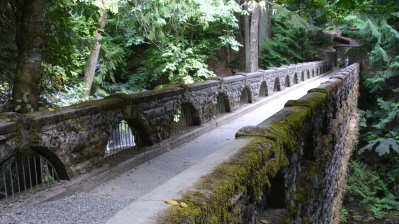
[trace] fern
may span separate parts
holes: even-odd
[[[359,32],[362,36],[367,37],[372,40],[369,42],[375,42],[378,44],[380,44],[382,35],[379,31],[377,26],[369,19],[367,19],[367,21],[358,28],[360,28]]]
[[[274,36],[263,41],[261,43],[260,65],[264,68],[273,67],[306,61],[307,60],[319,60],[319,49],[325,44],[330,42],[330,39],[325,37],[324,33],[318,33],[318,29],[311,24],[305,19],[293,12],[288,10],[282,6],[274,3],[273,7],[276,12],[272,17],[272,28]]]
[[[377,67],[381,67],[384,66],[388,63],[389,59],[388,52],[381,47],[380,45],[376,45],[372,52],[370,54],[370,58],[371,62],[375,65],[380,65]]]
[[[359,162],[355,161],[351,161],[349,165],[349,171],[348,182],[346,187],[348,195],[353,199],[353,197],[359,197],[361,198],[360,202],[370,204],[371,206],[370,210],[376,215],[374,216],[381,217],[381,212],[385,210],[399,210],[399,202],[396,201],[394,196],[389,190],[389,185],[396,180],[392,179],[389,181],[383,181],[378,172],[371,170],[366,164]],[[379,197],[382,193],[383,196]]]

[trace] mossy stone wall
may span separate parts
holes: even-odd
[[[181,105],[187,106],[194,121],[194,125],[200,125],[210,121],[214,114],[213,108],[219,94],[227,96],[230,110],[233,111],[240,107],[240,96],[244,88],[250,89],[250,97],[253,103],[259,99],[258,95],[261,82],[267,82],[270,96],[274,93],[272,87],[276,78],[283,80],[287,76],[299,71],[311,71],[319,69],[328,72],[332,63],[320,61],[299,64],[277,69],[261,71],[253,75],[239,75],[187,85],[176,84],[167,88],[142,92],[133,94],[115,94],[103,99],[86,102],[62,108],[50,109],[28,114],[6,113],[0,114],[0,162],[21,151],[35,151],[55,163],[61,163],[65,168],[68,177],[75,177],[95,167],[101,166],[104,162],[104,156],[106,148],[112,129],[118,125],[122,120],[126,120],[129,125],[138,131],[140,138],[146,147],[157,144],[171,137],[171,130],[174,116]]]
[[[172,205],[159,219],[157,223],[238,223],[252,224],[260,223],[260,214],[274,208],[285,208],[285,223],[297,224],[302,223],[338,223],[346,177],[346,166],[354,140],[353,131],[356,127],[357,120],[356,115],[358,88],[359,65],[355,63],[317,88],[310,90],[308,94],[298,100],[288,101],[282,110],[258,125],[245,127],[237,132],[236,138],[249,138],[253,140],[245,146],[241,148],[240,152],[227,162],[215,168],[211,174],[204,176],[196,182],[192,189],[176,200],[188,204],[187,208]]]

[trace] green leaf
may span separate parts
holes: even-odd
[[[370,140],[367,145],[361,148],[358,152],[359,154],[363,153],[366,149],[370,151],[372,151],[375,146],[375,151],[377,152],[379,156],[381,156],[385,154],[389,154],[391,148],[398,153],[399,153],[399,140],[397,140],[393,138],[379,138],[375,140]]]
[[[17,105],[15,108],[15,111],[17,111],[21,109],[21,105]]]
[[[28,101],[28,97],[29,93],[25,93],[23,96],[23,100],[26,104]]]

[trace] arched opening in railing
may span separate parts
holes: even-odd
[[[246,85],[246,88],[245,86],[241,92],[240,101],[241,106],[242,105],[245,104],[252,103],[252,101],[249,88]]]
[[[276,174],[273,179],[272,177],[270,180],[271,187],[267,195],[267,208],[286,208],[285,193],[284,175],[282,171],[280,169]]]
[[[171,133],[172,135],[177,134],[181,134],[185,132],[190,129],[191,126],[200,125],[201,123],[199,116],[197,115],[197,111],[192,104],[188,103],[184,103],[178,107],[175,114],[174,113],[173,119],[171,125]]]
[[[114,127],[109,138],[106,148],[104,157],[108,157],[112,155],[117,154],[125,153],[131,150],[133,150],[137,148],[142,145],[142,144],[138,131],[131,125],[125,120],[122,120],[119,124]]]
[[[281,90],[280,82],[278,78],[276,78],[274,84],[274,92],[282,91]]]
[[[267,85],[265,81],[264,80],[261,84],[259,91],[259,95],[260,97],[264,97],[268,96],[268,92]]]
[[[288,74],[285,78],[285,87],[290,87],[290,78]]]
[[[296,84],[300,83],[299,82],[297,73],[295,71],[293,83]]]
[[[305,81],[305,74],[304,73],[306,72],[302,71],[301,74],[301,81]]]
[[[310,79],[310,72],[311,71],[307,70],[306,69],[307,79]]]
[[[59,176],[56,170],[53,165],[45,157],[33,152],[29,153],[18,153],[8,158],[0,163],[0,199],[7,199],[11,197],[14,197],[22,192],[35,188],[49,187],[56,181],[60,180]]]
[[[226,95],[222,93],[218,94],[217,98],[214,103],[214,108],[213,113],[216,114],[220,114],[228,112],[230,112],[230,108],[228,99]]]

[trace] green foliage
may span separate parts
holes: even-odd
[[[131,90],[139,91],[145,88],[153,88],[158,85],[163,85],[169,82],[177,82],[190,83],[204,80],[216,74],[208,70],[207,60],[213,57],[215,50],[225,46],[230,47],[235,51],[241,46],[235,39],[233,30],[239,27],[234,14],[242,11],[235,1],[230,1],[226,2],[213,0],[198,0],[184,1],[180,0],[148,1],[127,1],[123,8],[125,12],[123,14],[122,25],[126,29],[127,47],[134,44],[153,43],[145,53],[146,59],[143,63],[137,74],[133,75],[125,87]]]
[[[390,191],[390,185],[394,184],[395,178],[389,175],[385,182],[377,172],[372,170],[366,165],[360,162],[352,161],[349,165],[349,175],[347,187],[347,194],[351,200],[355,200],[360,199],[360,203],[367,204],[371,205],[370,209],[376,217],[381,217],[381,212],[388,210],[394,210],[399,211],[399,202],[396,201],[394,195]]]
[[[379,153],[383,154],[390,151],[390,146],[392,149],[392,144],[388,143],[387,138],[380,138],[374,136],[383,136],[391,131],[395,132],[399,132],[399,125],[398,120],[399,112],[398,108],[399,104],[397,92],[399,90],[398,86],[399,64],[399,35],[397,28],[399,24],[395,14],[385,12],[389,9],[387,9],[385,5],[384,9],[376,8],[376,13],[380,10],[386,14],[370,14],[369,10],[365,9],[366,14],[352,14],[348,17],[348,21],[352,22],[351,27],[355,27],[359,30],[351,34],[363,43],[363,47],[369,51],[369,67],[361,73],[362,87],[362,98],[360,105],[364,110],[361,121],[362,130],[365,134],[364,138],[373,140],[365,147],[369,149],[378,146]],[[378,6],[385,1],[379,1],[372,3]],[[388,6],[391,3],[385,2]],[[384,150],[380,147],[386,147]]]
[[[395,152],[399,153],[399,140],[394,138],[379,138],[375,139],[369,140],[367,145],[359,149],[358,152],[359,154],[364,152],[366,149],[370,151],[372,151],[374,148],[378,155],[380,156],[391,153],[390,152],[390,149],[394,150]]]
[[[306,19],[295,13],[286,9],[282,6],[275,4],[273,7],[276,13],[272,17],[272,28],[274,35],[273,37],[267,39],[261,43],[262,49],[262,53],[260,57],[260,63],[263,68],[274,67],[307,61],[318,60],[319,58],[320,48],[331,43],[330,38],[324,34],[316,27],[309,23]]]
[[[15,73],[18,50],[15,43],[15,36],[17,24],[14,9],[12,4],[8,4],[8,1],[0,1],[0,112],[9,110],[9,105],[8,103],[11,97],[11,90],[13,86],[14,73]]]
[[[342,209],[340,215],[340,219],[341,221],[346,222],[347,220],[348,210],[346,209]]]
[[[286,5],[288,10],[295,12],[296,12],[310,23],[316,26],[322,26],[329,22],[332,15],[333,10],[329,2],[330,1],[322,0],[288,0]]]

